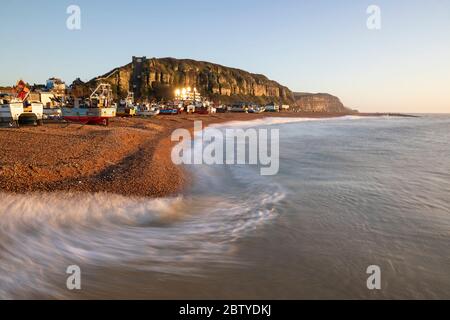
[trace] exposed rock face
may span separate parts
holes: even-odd
[[[291,109],[309,112],[329,112],[338,113],[349,112],[337,97],[327,94],[294,93],[284,86],[259,74],[254,74],[241,70],[227,67],[212,63],[185,59],[133,57],[132,62],[122,67],[117,68],[102,76],[95,78],[85,84],[78,79],[72,84],[72,93],[77,96],[88,96],[98,82],[107,82],[111,84],[116,99],[126,97],[129,91],[134,92],[135,98],[140,101],[145,100],[170,100],[174,98],[175,89],[186,87],[197,88],[202,95],[216,101],[228,104],[242,101],[263,104],[272,102],[291,105]]]
[[[116,69],[105,75],[92,80],[85,84],[78,83],[77,93],[84,91],[78,87],[87,85],[92,88],[96,81],[106,81],[112,84],[116,96],[125,97],[128,91],[134,91],[136,99],[172,99],[176,88],[185,87],[197,88],[202,95],[215,99],[219,99],[225,102],[247,100],[261,103],[275,101],[279,103],[294,104],[294,94],[286,87],[269,79],[263,75],[253,74],[242,70],[226,67],[216,64],[191,60],[181,60],[172,58],[148,59],[144,57],[133,57],[132,63]]]
[[[346,113],[350,112],[350,109],[346,108],[342,103],[338,97],[333,96],[329,94],[320,93],[316,94],[306,93],[294,93],[295,101],[298,109],[302,111],[309,112],[325,112],[342,113]]]

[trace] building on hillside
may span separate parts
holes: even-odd
[[[46,85],[46,89],[49,91],[59,92],[60,93],[65,92],[66,88],[66,85],[61,79],[57,78],[51,78],[47,80]]]

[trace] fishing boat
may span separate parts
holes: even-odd
[[[43,125],[43,104],[38,101],[29,101],[30,91],[23,80],[19,80],[15,86],[16,96],[8,95],[2,95],[0,103],[0,121],[8,123],[11,127],[18,127],[20,123],[29,123],[35,125]]]
[[[165,107],[160,109],[160,114],[163,115],[178,115],[180,112],[181,111],[177,108],[169,107]]]
[[[62,115],[62,111],[61,108],[57,107],[48,107],[43,109],[43,119],[46,120],[57,120],[61,119]]]
[[[62,115],[65,120],[72,122],[86,124],[95,124],[109,126],[109,119],[110,119],[116,116],[116,107],[113,106],[112,101],[112,92],[110,84],[101,83],[94,91],[86,101],[80,101],[80,99],[74,99],[73,106],[62,108]]]
[[[184,108],[183,103],[179,102],[180,103],[173,102],[171,102],[165,105],[166,106],[161,107],[160,112],[161,115],[177,115],[183,112],[184,110]]]
[[[205,115],[209,114],[213,114],[217,113],[217,109],[214,107],[203,104],[204,105],[197,106],[195,109],[195,113],[197,114],[201,114]]]
[[[137,113],[138,116],[147,117],[152,117],[158,115],[160,112],[160,110],[158,106],[156,105],[152,105],[144,104],[139,107]]]
[[[44,112],[44,108],[42,103],[38,101],[30,101],[32,102],[25,101],[24,103],[23,112],[19,117],[19,123],[25,123],[35,125],[43,125]]]
[[[191,114],[198,113],[199,109],[203,107],[203,103],[200,101],[192,101],[194,102],[188,105],[187,105],[185,109],[186,113]]]
[[[226,113],[230,110],[229,109],[227,105],[219,104],[220,105],[216,105],[216,113]]]
[[[248,108],[246,104],[244,103],[240,103],[232,106],[231,107],[229,111],[232,112],[242,113],[246,113],[248,112]]]
[[[122,99],[119,103],[119,105],[117,109],[117,116],[124,117],[132,117],[136,115],[136,108],[134,104],[134,93],[130,92],[128,92],[126,99]]]
[[[45,92],[41,92],[40,95],[40,102],[43,103],[44,107],[43,112],[43,119],[46,120],[60,120],[62,117],[62,112],[61,108],[65,103],[65,101],[63,97],[59,97],[54,94],[55,93]]]
[[[20,115],[24,112],[23,106],[23,102],[19,99],[15,98],[8,94],[0,94],[0,122],[5,123],[12,127],[19,127],[19,119]]]
[[[265,112],[265,107],[263,107],[256,105],[252,105],[248,110],[249,113],[256,113],[256,114]]]
[[[280,106],[274,103],[272,103],[267,105],[266,104],[265,111],[266,112],[280,112]]]
[[[191,104],[187,106],[186,109],[186,113],[191,114],[195,113],[195,110],[196,108],[194,104]]]

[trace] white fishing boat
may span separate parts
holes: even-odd
[[[29,123],[35,125],[43,125],[43,104],[38,101],[29,101],[30,91],[27,87],[26,83],[22,80],[19,80],[15,86],[16,96],[6,95],[2,95],[0,103],[1,106],[0,111],[0,121],[5,122],[12,126],[18,127],[20,123]]]
[[[263,107],[256,105],[254,105],[250,107],[248,111],[250,113],[261,113],[265,112],[265,107]]]
[[[112,102],[112,91],[110,85],[102,83],[96,88],[87,101],[83,102],[77,99],[74,102],[73,106],[62,108],[62,115],[65,120],[78,123],[87,124],[99,124],[107,126],[109,125],[109,119],[116,117],[116,108]]]
[[[12,127],[19,127],[19,119],[20,115],[24,112],[23,103],[20,99],[14,98],[7,94],[0,94],[0,122],[5,123]]]
[[[272,103],[265,106],[265,112],[280,112],[280,106],[274,103]]]
[[[44,108],[43,112],[43,116],[44,120],[58,120],[62,118],[62,109],[58,107],[52,107],[50,108]]]
[[[240,103],[232,106],[231,107],[229,111],[231,112],[242,113],[246,113],[248,112],[248,108],[246,104],[244,103]]]
[[[117,116],[124,117],[132,117],[136,115],[136,108],[134,104],[134,95],[132,92],[128,92],[126,99],[122,99],[119,103],[119,105],[117,108]]]
[[[60,120],[62,117],[62,106],[64,106],[66,102],[64,97],[58,96],[54,93],[50,92],[40,92],[40,102],[44,104],[43,116],[44,120]],[[47,81],[48,83],[53,79]]]
[[[186,113],[191,114],[195,113],[196,107],[194,104],[191,104],[187,106],[186,109]]]
[[[44,112],[44,107],[42,103],[38,101],[30,101],[32,102],[25,101],[24,106],[23,113],[20,115],[19,120],[20,123],[27,123],[35,125],[41,125],[43,124]]]

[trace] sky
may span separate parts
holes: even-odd
[[[0,53],[0,85],[11,85],[21,78],[30,83],[44,83],[49,77],[56,76],[69,83],[78,77],[85,81],[130,62],[132,56],[188,58],[212,62],[266,75],[295,91],[306,92],[324,92],[339,96],[346,106],[366,112],[413,112],[420,113],[443,112],[450,113],[450,0],[239,0],[218,1],[214,0],[138,0],[118,1],[96,0],[21,0],[1,0],[0,38],[3,44]],[[78,5],[81,10],[81,30],[68,30],[66,23],[68,18],[67,9],[70,5]],[[368,14],[367,9],[371,4],[380,7],[381,29],[374,30],[367,27]]]

